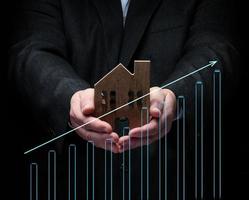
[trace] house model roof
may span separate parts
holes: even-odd
[[[124,65],[120,63],[121,64],[119,64],[109,72],[97,82],[93,85],[95,86],[98,85],[100,83],[109,76],[114,75],[112,74],[116,72],[114,71],[125,71],[123,72],[130,74],[128,75],[134,76],[134,73],[132,73],[125,67],[124,66]]]

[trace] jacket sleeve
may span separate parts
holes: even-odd
[[[24,103],[30,107],[35,115],[44,120],[46,125],[56,133],[64,132],[67,128],[68,116],[70,105],[70,101],[72,94],[79,90],[89,87],[88,83],[80,78],[75,72],[69,61],[65,36],[63,28],[63,22],[59,0],[28,0],[23,3],[17,19],[15,20],[14,33],[11,37],[11,45],[9,53],[9,77],[11,82],[18,91]]]
[[[207,68],[196,73],[178,82],[167,87],[175,92],[176,95],[183,95],[188,103],[187,106],[186,111],[193,111],[194,107],[195,89],[194,90],[196,81],[202,81],[204,88],[204,103],[212,104],[212,98],[213,82],[212,80],[214,68],[221,70],[223,90],[225,95],[230,94],[236,83],[239,65],[238,61],[239,55],[235,45],[236,43],[233,37],[234,25],[233,27],[234,18],[232,10],[231,12],[232,5],[230,1],[220,0],[201,0],[196,8],[186,41],[183,54],[177,63],[174,72],[170,75],[168,80],[163,84],[166,84],[172,81],[198,69],[206,65],[211,61],[216,60],[217,62],[213,68]],[[193,114],[187,113],[193,119]]]

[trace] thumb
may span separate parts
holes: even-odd
[[[164,96],[161,92],[162,91],[157,91],[159,92],[152,92],[150,97],[150,115],[153,117],[157,118],[159,117],[161,113],[163,108]],[[154,89],[153,87],[152,91],[154,90]],[[154,88],[156,89],[158,88]]]
[[[86,90],[85,94],[82,95],[82,111],[84,115],[88,115],[93,113],[95,108],[94,103],[94,90],[92,89],[90,90]]]

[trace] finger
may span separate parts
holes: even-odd
[[[128,139],[129,141],[130,136],[128,135],[124,135],[126,136],[123,136],[119,138],[119,143],[118,141],[119,145],[123,146],[121,145],[125,145],[124,144]]]
[[[110,124],[97,118],[93,117],[87,117],[84,119],[85,127],[86,129],[97,132],[101,132],[110,133],[112,132],[112,128]]]
[[[164,97],[165,99],[164,93],[161,92],[160,88],[156,87],[152,87],[154,88],[151,88],[150,101],[150,114],[151,116],[156,118],[161,114],[163,107]],[[156,90],[158,91],[155,91]]]
[[[104,149],[110,151],[114,153],[119,153],[120,151],[120,145],[118,143],[114,143],[109,140],[107,140],[105,141],[105,145]]]
[[[87,141],[92,141],[96,147],[104,149],[107,147],[109,151],[110,149],[111,151],[111,147],[112,146],[112,151],[119,152],[119,149],[117,145],[116,144],[118,143],[119,139],[118,135],[115,133],[114,132],[110,134],[98,133],[81,128],[77,130],[76,129],[77,134],[82,138]],[[111,140],[113,145],[110,146],[106,144],[106,141],[109,141]]]
[[[114,153],[119,153],[120,152],[120,148],[117,143],[113,143],[107,142],[104,146],[102,145],[97,145],[93,142],[94,145],[98,148],[104,149],[105,150],[110,151]]]
[[[146,137],[148,133],[149,137],[150,136],[158,134],[158,126],[159,122],[158,120],[160,119],[153,118],[148,124],[141,126],[143,127],[138,127],[130,130],[129,135],[131,137]]]
[[[114,142],[112,143],[117,143],[119,140],[119,138],[117,134],[113,132],[114,133],[109,134],[103,133],[99,133],[91,131],[82,128],[75,131],[85,140],[90,141],[94,141],[97,147],[98,146],[104,147],[104,144],[106,140],[111,140]]]
[[[93,139],[98,138],[96,139],[101,138],[105,139],[106,136],[108,140],[109,139],[112,139],[113,142],[118,143],[119,139],[119,138],[118,134],[114,132],[108,133],[101,132],[97,132],[85,129],[85,127],[78,128],[76,131],[78,131],[80,135],[81,134],[84,133],[85,136],[84,137],[87,135],[90,135],[84,140],[92,140],[92,138],[89,138],[93,136]],[[72,122],[72,126],[76,128],[79,127],[80,127],[80,125],[74,122]],[[94,133],[93,134],[93,135],[90,134]]]
[[[120,152],[122,152],[126,151],[130,149],[134,149],[141,146],[148,145],[154,142],[159,139],[158,136],[159,135],[153,135],[155,136],[151,136],[147,139],[148,138],[129,138],[131,137],[120,138],[123,142],[121,146],[120,144]]]
[[[129,145],[129,139],[131,144],[131,147],[135,147],[139,146],[144,145],[148,142],[149,145],[151,141],[152,143],[156,137],[158,140],[158,135],[153,135],[153,136],[141,138],[132,138],[128,136],[124,136],[119,139],[119,144],[121,147]]]

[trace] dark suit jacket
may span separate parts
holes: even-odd
[[[71,95],[77,91],[90,87],[120,62],[132,70],[134,59],[148,59],[152,61],[151,74],[151,86],[159,86],[207,64],[211,60],[217,60],[215,67],[221,69],[224,79],[231,81],[236,77],[235,63],[238,55],[232,38],[233,29],[232,25],[233,17],[230,11],[230,2],[223,0],[131,0],[125,26],[123,28],[121,4],[119,0],[33,0],[23,2],[20,12],[20,19],[17,18],[10,51],[10,63],[9,74],[12,82],[24,101],[40,119],[44,120],[45,124],[54,135],[62,133],[67,130],[68,115]],[[195,81],[199,80],[204,81],[207,103],[211,101],[212,75],[213,69],[206,69],[169,87],[178,95],[184,95],[188,102],[193,102]],[[191,118],[191,109],[187,110]]]

